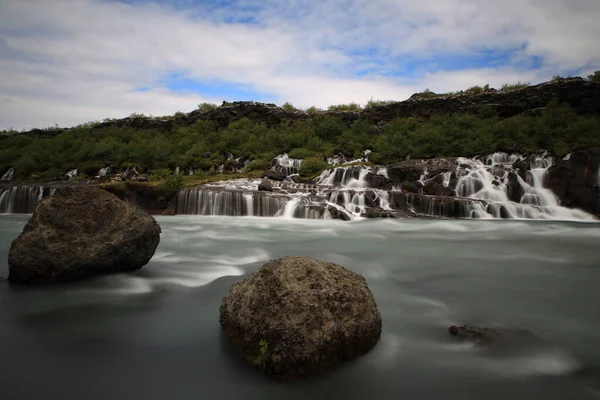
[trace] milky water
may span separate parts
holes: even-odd
[[[153,260],[139,272],[97,278],[66,285],[29,288],[0,283],[0,384],[3,399],[326,399],[600,399],[600,299],[599,224],[510,221],[373,220],[350,222],[322,220],[179,216],[157,218],[163,229],[160,245]],[[342,264],[366,277],[383,317],[382,341],[367,355],[323,377],[291,383],[274,382],[241,362],[222,334],[218,321],[220,301],[232,284],[270,259],[298,253]],[[525,329],[540,338],[533,343],[516,343],[507,348],[484,350],[458,342],[446,332],[449,325],[462,323]],[[6,277],[8,248],[25,224],[27,215],[0,215],[0,276]]]

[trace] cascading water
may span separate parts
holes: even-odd
[[[0,181],[10,181],[14,180],[15,174],[15,172],[13,168],[9,168],[2,176],[0,179]]]
[[[34,212],[38,202],[43,198],[52,194],[54,189],[45,188],[42,186],[12,186],[10,187],[0,188],[0,214],[9,214],[13,213],[20,214],[26,214]]]
[[[587,220],[594,218],[590,215],[579,210],[561,207],[556,197],[552,191],[544,187],[544,181],[548,168],[553,164],[553,159],[545,154],[539,155],[530,160],[525,180],[513,169],[512,164],[524,159],[518,155],[509,155],[505,153],[497,153],[484,158],[486,164],[476,159],[471,160],[462,158],[457,159],[457,164],[469,166],[458,180],[456,187],[457,196],[482,200],[489,204],[482,210],[477,210],[476,214],[478,218],[517,218],[536,219]]]
[[[285,153],[278,156],[273,159],[273,164],[271,170],[276,171],[282,172],[286,176],[290,176],[298,173],[298,172],[303,160],[299,159],[290,158],[287,153]]]

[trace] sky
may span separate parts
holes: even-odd
[[[494,87],[519,81],[538,83],[556,76],[585,76],[600,68],[600,23],[600,0],[155,0],[0,0],[0,129],[26,129],[58,125],[62,127],[107,118],[122,118],[134,113],[159,116],[192,111],[202,102],[250,100],[279,104],[289,102],[300,108],[354,102],[364,104],[370,100],[403,100],[425,89],[441,92],[465,89],[471,86],[489,84]]]

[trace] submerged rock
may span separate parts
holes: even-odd
[[[527,344],[533,342],[538,342],[534,335],[527,331],[523,330],[497,328],[477,327],[467,325],[461,326],[451,326],[448,330],[452,335],[464,340],[473,342],[480,345],[502,345]]]
[[[41,201],[19,237],[13,241],[9,254],[9,281],[17,283],[51,283],[74,280],[94,275],[135,270],[147,264],[154,254],[160,239],[160,227],[152,217],[141,209],[119,200],[116,196],[103,190],[95,188],[80,188],[64,187],[56,190],[55,194]]]
[[[375,300],[363,277],[337,264],[315,260],[309,257],[295,256],[269,261],[256,272],[231,287],[220,308],[220,322],[231,342],[247,361],[258,366],[266,372],[280,379],[293,379],[325,372],[342,363],[363,355],[373,348],[380,338],[382,322]]]

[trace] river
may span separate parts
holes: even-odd
[[[533,221],[418,220],[367,220],[350,222],[275,218],[178,216],[157,218],[163,231],[157,253],[147,266],[133,274],[106,276],[53,287],[22,287],[0,281],[0,395],[6,399],[304,399],[600,399],[600,233],[599,224]],[[322,377],[290,383],[277,382],[245,365],[230,347],[218,323],[220,301],[233,283],[262,265],[266,260],[287,255],[305,255],[342,264],[366,277],[384,320],[381,341],[369,354]],[[526,329],[540,340],[501,349],[483,349],[459,342],[446,331],[452,323]],[[7,257],[10,244],[26,223],[28,215],[1,215],[0,220],[0,278],[8,275]]]

